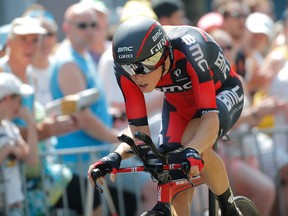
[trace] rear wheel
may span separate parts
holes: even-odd
[[[247,197],[241,196],[236,196],[235,198],[235,202],[237,206],[240,210],[242,212],[243,216],[260,216],[260,214],[257,208],[253,202],[249,199]]]

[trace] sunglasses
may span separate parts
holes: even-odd
[[[246,19],[247,18],[247,14],[246,14],[239,12],[225,12],[224,15],[226,17],[230,16],[231,17],[237,19]]]
[[[223,51],[228,50],[228,51],[232,50],[233,46],[232,48],[232,45],[225,45],[227,46],[223,46],[222,49]]]
[[[44,35],[46,36],[49,37],[53,37],[57,34],[54,32],[48,32]]]
[[[169,53],[169,48],[165,46],[163,48],[152,56],[142,61],[136,63],[130,64],[124,64],[120,66],[131,76],[138,74],[148,74],[154,71],[160,66],[164,63]]]
[[[74,24],[76,27],[82,30],[84,30],[88,28],[92,28],[93,29],[97,27],[97,23],[96,22],[86,23],[84,22],[80,22],[82,23],[78,23]]]

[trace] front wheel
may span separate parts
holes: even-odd
[[[143,216],[166,216],[166,214],[162,212],[151,210],[152,211],[147,211],[140,215]]]
[[[235,202],[237,206],[240,210],[242,212],[243,216],[261,216],[259,212],[259,211],[255,205],[251,200],[246,197],[242,196],[236,196],[235,198]]]
[[[157,203],[153,208],[152,210],[147,211],[140,215],[143,216],[170,216],[172,215],[171,212],[170,204],[168,203],[157,202]]]

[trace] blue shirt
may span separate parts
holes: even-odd
[[[66,63],[70,62],[74,62],[79,68],[84,76],[86,80],[86,89],[93,88],[97,88],[100,94],[96,102],[90,107],[93,114],[103,122],[107,127],[112,127],[112,117],[108,113],[108,109],[103,88],[101,83],[97,76],[96,69],[95,65],[88,51],[84,56],[76,52],[72,47],[69,42],[65,41],[60,46],[56,54],[56,60],[55,67],[52,72],[51,83],[51,89],[53,100],[64,97],[63,93],[60,88],[58,80],[59,72],[60,68]],[[104,144],[104,142],[96,139],[92,137],[86,133],[82,130],[77,131],[58,137],[58,144],[56,145],[56,149],[70,148],[88,146],[92,146]],[[65,156],[63,161],[76,161],[76,156]],[[87,160],[88,156],[83,159]],[[94,129],[97,130],[97,128]]]

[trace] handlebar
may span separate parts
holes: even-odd
[[[168,162],[169,152],[163,153],[158,150],[152,140],[149,136],[141,132],[137,132],[133,135],[137,138],[145,143],[143,144],[136,145],[132,138],[124,134],[117,137],[120,142],[124,142],[130,146],[134,154],[138,156],[139,158],[143,162],[143,166],[138,166],[121,168],[116,171],[121,173],[126,172],[140,172],[145,171],[150,173],[157,181],[161,183],[171,181],[171,177],[167,171],[172,170],[179,170],[183,169],[184,173],[189,173],[190,165],[188,162],[186,162],[179,164],[169,164]],[[96,185],[96,180],[107,174],[111,172],[111,170],[103,170],[103,171],[97,168],[90,173],[95,183],[96,188],[101,192],[104,191]],[[162,163],[148,163],[148,160],[152,158],[155,159],[161,159]]]
[[[124,173],[137,172],[141,172],[145,171],[149,172],[154,176],[156,172],[157,174],[157,180],[161,182],[167,182],[171,180],[170,177],[171,176],[166,174],[168,173],[160,173],[154,170],[156,168],[149,166],[148,170],[146,166],[133,166],[131,167],[119,168],[117,171],[117,173]],[[188,173],[190,166],[188,162],[184,162],[180,164],[166,164],[161,166],[161,169],[166,171],[173,170],[182,170],[186,173]],[[97,179],[98,179],[104,176],[108,173],[107,170],[103,171],[98,168],[92,170],[91,174],[92,178],[95,183],[95,188],[101,192],[102,194],[103,192],[103,191],[97,184]]]

